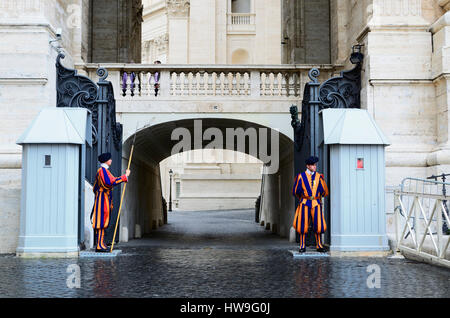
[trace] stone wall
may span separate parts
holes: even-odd
[[[330,0],[315,0],[311,1],[305,0],[283,0],[282,3],[282,45],[282,61],[286,64],[325,64],[330,63]]]
[[[164,219],[162,203],[162,198],[160,174],[158,163],[153,165],[136,156],[138,154],[134,152],[132,163],[130,169],[132,171],[127,186],[122,209],[120,221],[120,241],[126,242],[130,239],[139,238],[153,230],[163,225]],[[128,156],[130,152],[130,147],[124,147],[124,157],[122,163],[122,167],[127,167],[128,163]]]
[[[448,70],[446,66],[446,47],[448,46],[445,34],[449,24],[448,16],[443,15],[447,0],[443,1],[419,0],[397,1],[382,1],[378,0],[364,1],[348,1],[332,0],[332,31],[333,62],[344,64],[346,68],[351,67],[347,60],[351,52],[351,46],[358,43],[364,45],[363,50],[365,56],[362,86],[362,107],[368,109],[380,127],[391,141],[391,145],[386,149],[386,211],[392,213],[393,203],[392,190],[397,188],[403,178],[410,177],[425,178],[432,175],[444,172],[448,173],[450,154],[448,140],[448,109],[450,104],[448,97]],[[393,221],[388,216],[388,230],[393,228],[389,224]]]
[[[141,51],[142,33],[141,29],[143,9],[141,0],[96,0],[92,2],[92,31],[91,51],[90,62],[103,62],[140,63],[141,59]]]
[[[81,1],[19,0],[2,0],[0,4],[0,36],[2,43],[0,50],[0,125],[1,129],[0,140],[0,198],[2,202],[0,213],[0,253],[14,253],[16,248],[19,230],[21,175],[21,148],[15,142],[41,110],[46,107],[56,107],[56,75],[55,64],[57,53],[56,47],[60,45],[64,47],[66,56],[64,63],[69,67],[73,66],[75,56],[82,56],[81,52],[75,52],[81,47],[79,38],[75,37],[78,20],[77,15],[83,11],[82,5],[86,3]],[[56,32],[58,28],[62,28],[62,41],[58,42],[48,43],[56,38]],[[74,11],[68,10],[71,5]]]
[[[261,198],[259,216],[260,214],[260,224],[267,230],[284,237],[290,238],[290,240],[296,240],[290,236],[292,225],[295,214],[295,199],[292,194],[292,190],[294,179],[293,148],[283,155],[280,161],[280,170],[275,174],[267,174],[264,166],[261,188]]]
[[[386,186],[397,186],[404,177],[410,176],[424,178],[443,168],[441,163],[430,159],[442,143],[439,136],[445,118],[436,115],[440,103],[441,115],[449,107],[436,92],[443,92],[441,79],[436,81],[436,75],[432,75],[432,69],[436,67],[433,58],[440,54],[432,40],[431,24],[442,15],[443,11],[438,2],[429,0],[388,1],[372,0],[331,0],[331,23],[332,63],[343,65],[347,69],[352,67],[348,59],[354,44],[363,44],[364,61],[361,99],[363,108],[368,110],[391,141],[392,145],[386,149]],[[437,35],[438,48],[440,42]]]

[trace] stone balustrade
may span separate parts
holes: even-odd
[[[228,24],[237,25],[246,25],[255,24],[255,14],[249,13],[229,13],[228,16]]]
[[[321,70],[320,81],[330,78],[334,74],[332,65],[279,65],[275,66],[233,65],[149,65],[127,64],[109,64],[100,66],[107,69],[109,73],[108,80],[112,81],[115,90],[116,100],[127,100],[190,99],[267,99],[300,100],[303,96],[304,85],[311,80],[307,74],[311,68],[317,67]],[[95,78],[95,71],[100,65],[88,64],[87,69],[91,77]]]

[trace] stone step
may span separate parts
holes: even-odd
[[[308,250],[304,253],[299,253],[298,251],[294,250],[292,250],[288,251],[292,254],[294,259],[306,258],[317,257],[328,257],[330,256],[329,253],[322,253],[315,251],[308,251]]]
[[[89,250],[91,251],[82,251],[79,253],[79,257],[82,258],[109,258],[118,256],[121,252],[121,250],[113,250],[113,251],[109,253],[103,252],[96,252],[93,250]]]

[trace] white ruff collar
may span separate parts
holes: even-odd
[[[109,169],[109,167],[106,163],[102,163],[101,166],[102,167],[106,168],[104,169]]]

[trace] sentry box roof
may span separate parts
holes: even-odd
[[[367,110],[355,109],[324,109],[318,114],[322,117],[323,133],[323,137],[322,141],[326,144],[344,144],[383,145],[390,145],[390,142],[383,133]]]
[[[54,108],[52,107],[43,109],[17,141],[18,145],[27,144],[83,144],[87,141],[90,146],[92,136],[90,123],[91,119],[89,110],[82,108]]]

